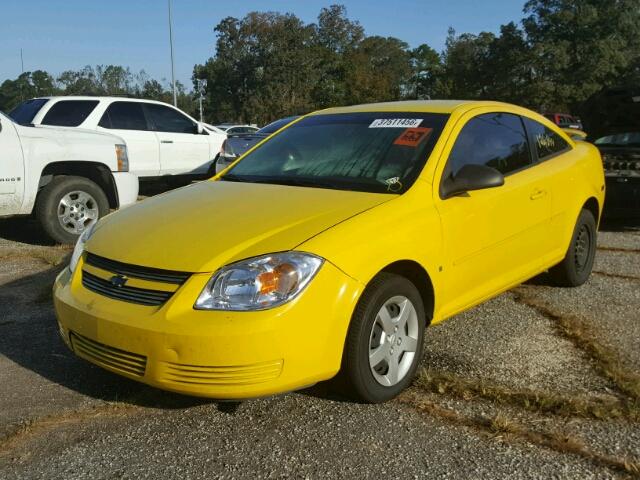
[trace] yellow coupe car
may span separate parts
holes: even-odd
[[[351,395],[363,402],[380,402],[392,398],[409,385],[421,359],[425,329],[547,270],[557,285],[578,286],[588,280],[594,260],[597,227],[604,198],[604,178],[600,154],[592,144],[572,141],[559,127],[533,111],[504,103],[459,101],[416,101],[333,108],[301,117],[263,141],[211,180],[160,195],[105,217],[79,239],[69,265],[55,281],[54,298],[61,337],[77,355],[108,370],[166,390],[224,399],[243,399],[299,389],[340,374]]]

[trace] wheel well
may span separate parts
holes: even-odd
[[[426,270],[417,262],[409,260],[401,260],[393,263],[385,267],[381,272],[393,273],[404,277],[411,281],[418,290],[422,298],[428,323],[429,324],[433,318],[435,296],[432,282]]]
[[[597,199],[593,197],[590,197],[585,203],[582,208],[586,209],[592,213],[597,224],[599,220],[599,216],[600,208]]]
[[[116,185],[110,170],[106,165],[97,162],[77,161],[63,161],[49,164],[43,169],[38,187],[40,189],[47,185],[55,176],[64,175],[84,177],[96,183],[105,193],[108,199],[110,208],[118,208],[118,198]]]

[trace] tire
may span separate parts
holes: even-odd
[[[426,321],[422,299],[414,284],[402,276],[386,273],[381,273],[375,277],[366,289],[358,303],[354,312],[347,336],[340,378],[342,386],[348,396],[365,403],[380,403],[394,398],[411,383],[420,361]],[[390,314],[386,322],[382,322],[383,308]],[[403,316],[402,312],[406,313],[404,327],[398,322]],[[374,354],[374,360],[370,363],[370,354]],[[405,306],[405,310],[400,309],[406,299]],[[383,330],[383,323],[389,327]],[[408,347],[414,351],[403,350]],[[397,359],[397,369],[390,364],[396,365]]]
[[[574,230],[570,244],[565,257],[560,263],[549,270],[549,275],[553,284],[564,287],[576,287],[585,283],[588,279],[592,271],[597,245],[597,230],[596,221],[593,215],[590,211],[583,209],[580,213]]]
[[[68,176],[57,176],[39,192],[36,203],[36,217],[44,231],[53,241],[64,244],[74,244],[78,237],[91,223],[95,223],[101,217],[109,213],[109,204],[105,193],[96,183],[84,177]]]

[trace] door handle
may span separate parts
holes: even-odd
[[[531,193],[530,198],[532,200],[536,200],[542,198],[547,194],[546,190],[538,189],[536,189]]]
[[[171,144],[174,142],[170,140],[161,140],[161,143],[166,144]]]

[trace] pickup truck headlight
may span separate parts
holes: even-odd
[[[285,252],[256,257],[225,266],[215,273],[204,288],[194,305],[194,309],[205,310],[225,310],[240,311],[261,310],[275,307],[290,301],[303,291],[322,265],[323,259],[311,254],[300,252]]]
[[[84,251],[85,244],[93,234],[97,222],[94,222],[88,227],[84,231],[79,237],[75,245],[70,261],[69,268],[72,274],[74,272],[77,266],[79,260],[81,256]]]
[[[129,167],[128,154],[126,145],[120,144],[116,144],[115,147],[117,162],[118,172],[129,172]]]

